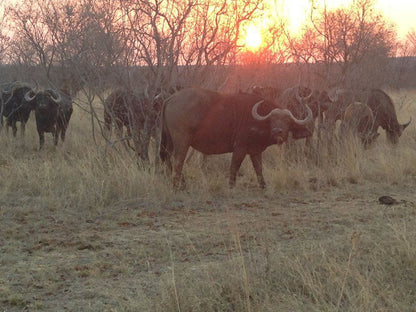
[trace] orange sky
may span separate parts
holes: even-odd
[[[405,37],[409,30],[416,27],[416,0],[376,0],[376,8],[380,10],[386,18],[397,25],[398,34],[401,38]],[[304,20],[309,17],[311,2],[310,0],[269,0],[274,8],[277,14],[280,14],[289,18],[289,24],[292,31],[298,30]],[[350,4],[353,0],[314,0],[319,5],[326,3],[327,7],[332,8]]]
[[[396,24],[398,33],[401,38],[405,37],[409,30],[416,29],[416,0],[374,0],[376,3],[376,8],[380,10],[391,21]],[[294,31],[298,30],[304,20],[308,18],[311,4],[311,0],[268,0],[273,8],[273,15],[277,14],[288,18],[291,30]],[[330,8],[332,8],[350,4],[354,0],[314,0],[318,5],[322,5],[325,3]],[[0,0],[0,10],[3,3],[23,3],[25,0]]]

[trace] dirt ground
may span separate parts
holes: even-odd
[[[169,310],[169,290],[176,279],[180,280],[180,275],[195,274],[209,265],[228,263],[234,256],[243,255],[247,257],[258,252],[265,255],[271,250],[290,251],[300,250],[330,241],[347,245],[351,236],[356,234],[381,239],[382,228],[393,222],[414,222],[416,213],[415,180],[410,178],[405,184],[390,185],[382,181],[376,184],[362,183],[334,187],[321,191],[283,192],[279,194],[264,193],[259,190],[234,190],[214,198],[201,201],[188,195],[186,202],[182,200],[168,202],[135,200],[121,202],[116,205],[80,214],[60,203],[53,209],[43,207],[41,198],[16,198],[15,203],[0,201],[1,207],[0,248],[0,306],[2,311],[159,311]],[[392,206],[380,204],[378,198],[383,195],[390,195],[398,201]],[[180,310],[181,294],[177,295],[177,305],[173,310]],[[416,311],[409,306],[405,311]],[[205,310],[201,307],[194,310]]]

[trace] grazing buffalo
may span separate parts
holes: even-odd
[[[340,132],[340,137],[345,138],[349,135],[357,136],[361,141],[364,147],[368,147],[379,135],[375,129],[374,131],[374,116],[372,110],[366,104],[359,102],[354,102],[349,105],[346,109],[341,123]]]
[[[54,140],[54,145],[58,144],[59,135],[61,136],[61,140],[64,141],[67,127],[73,110],[72,105],[72,100],[69,95],[62,92],[51,89],[46,89],[34,90],[30,89],[25,95],[25,100],[30,103],[33,103],[35,111],[36,124],[39,137],[40,149],[44,146],[44,133],[49,132],[53,134]]]
[[[182,171],[183,165],[189,146],[206,155],[215,154],[232,153],[229,182],[231,188],[235,185],[237,173],[243,160],[247,154],[249,154],[261,188],[266,187],[262,172],[262,152],[269,146],[273,144],[281,144],[287,140],[289,131],[293,132],[297,138],[302,138],[310,135],[309,126],[313,119],[311,110],[306,107],[308,113],[305,119],[296,119],[289,110],[277,108],[275,103],[263,99],[257,95],[245,93],[229,94],[223,94],[209,90],[197,88],[188,88],[180,91],[171,96],[165,103],[162,113],[162,133],[160,151],[160,157],[162,161],[167,162],[168,166],[172,171],[170,156],[174,159],[174,170],[173,183],[175,187],[184,186]]]
[[[28,84],[20,82],[14,82],[3,86],[0,97],[1,97],[0,107],[2,123],[3,126],[3,117],[7,118],[6,119],[6,132],[8,132],[8,128],[12,126],[12,132],[14,137],[16,137],[17,131],[17,127],[16,123],[19,122],[21,123],[21,135],[23,138],[25,130],[25,126],[29,118],[31,112],[34,108],[33,104],[26,101],[25,98],[25,94],[32,89]]]
[[[397,144],[399,138],[404,130],[410,123],[411,119],[405,124],[399,124],[397,117],[395,108],[393,103],[390,97],[383,91],[379,89],[373,89],[369,91],[367,98],[367,104],[373,112],[374,118],[374,123],[373,130],[376,131],[380,126],[385,130],[388,141],[394,144]]]

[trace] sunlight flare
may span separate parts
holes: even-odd
[[[259,29],[255,26],[251,25],[247,28],[245,38],[245,44],[246,48],[253,51],[258,49],[262,43],[262,37]]]

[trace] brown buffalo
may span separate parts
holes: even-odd
[[[277,108],[275,103],[263,99],[257,95],[245,93],[229,94],[223,94],[209,90],[197,88],[188,88],[180,91],[171,96],[165,103],[162,113],[162,132],[160,152],[161,161],[167,162],[171,170],[170,155],[174,160],[174,170],[173,183],[175,187],[184,186],[182,171],[183,165],[189,146],[207,155],[214,154],[232,153],[229,182],[231,187],[235,186],[236,175],[245,156],[249,154],[261,188],[266,186],[262,172],[262,152],[269,146],[273,144],[280,144],[287,140],[289,131],[295,133],[298,138],[309,136],[308,125],[313,121],[311,109],[307,108],[308,113],[305,119],[300,120],[294,117],[289,110]]]
[[[398,143],[399,138],[404,130],[410,123],[411,119],[405,124],[399,124],[397,117],[395,108],[393,102],[389,96],[383,91],[379,89],[373,89],[369,91],[366,102],[372,111],[374,116],[374,123],[373,130],[376,131],[380,126],[385,130],[388,141],[394,144]]]
[[[379,135],[375,129],[374,131],[374,118],[372,110],[366,104],[359,102],[354,102],[349,105],[346,109],[341,123],[340,132],[340,137],[345,138],[349,135],[356,136],[360,139],[364,147],[368,147]]]

